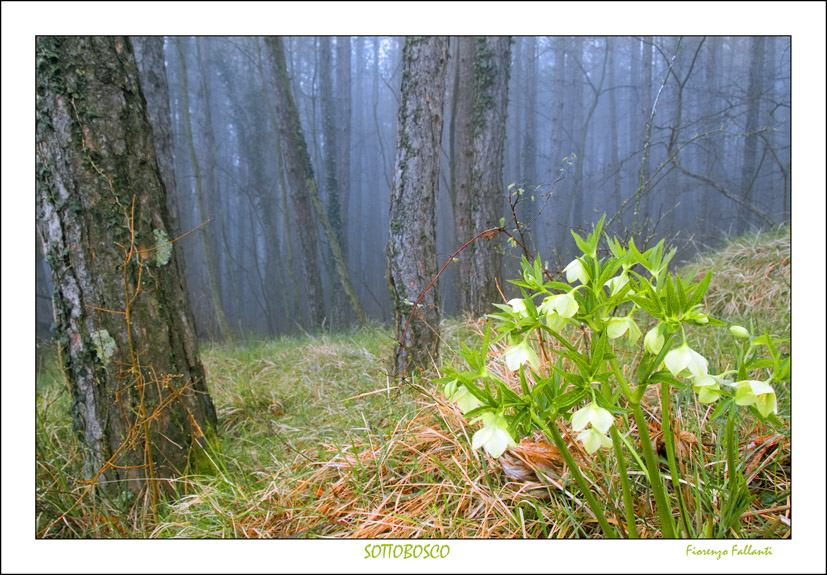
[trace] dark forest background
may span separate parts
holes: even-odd
[[[509,199],[521,194],[516,216],[530,223],[529,246],[556,270],[568,262],[575,251],[569,228],[589,228],[605,212],[611,221],[609,231],[642,244],[665,236],[687,257],[701,247],[714,246],[726,235],[789,221],[791,194],[791,42],[789,37],[709,36],[517,37],[511,43],[501,216],[511,218]],[[166,37],[165,53],[176,180],[174,195],[180,234],[204,225],[181,240],[191,304],[199,334],[207,339],[246,334],[292,334],[311,329],[298,238],[301,227],[315,233],[325,301],[325,330],[353,325],[354,318],[342,296],[326,235],[318,220],[299,218],[289,200],[273,98],[272,62],[263,37]],[[331,220],[341,241],[347,270],[361,305],[370,319],[387,323],[392,317],[386,277],[389,202],[396,143],[403,38],[370,36],[284,37],[287,70],[325,211],[338,203],[339,215]],[[437,262],[440,267],[458,246],[453,209],[457,133],[453,118],[460,97],[455,41],[450,42],[437,212]],[[51,322],[49,272],[37,246],[37,335],[46,336]],[[463,265],[462,257],[439,278],[443,315],[461,315],[457,267]],[[502,240],[503,268],[500,280],[515,277],[521,253]]]

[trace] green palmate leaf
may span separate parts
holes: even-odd
[[[590,369],[591,373],[596,373],[605,360],[604,356],[605,352],[607,339],[605,334],[601,334],[593,343],[592,348],[592,356],[590,364]]]
[[[681,312],[685,311],[689,308],[688,303],[688,299],[684,288],[683,281],[678,274],[675,277],[675,283],[678,299],[679,309]]]
[[[582,376],[587,378],[590,377],[592,371],[587,357],[580,354],[575,354],[558,349],[557,354],[570,360],[577,366],[578,370]],[[565,378],[564,372],[560,372]]]
[[[655,303],[648,297],[632,295],[628,298],[639,307],[657,319],[661,319],[661,310],[659,306],[659,302]]]
[[[496,400],[490,392],[481,390],[473,381],[464,381],[463,384],[469,392],[484,404],[489,407],[498,407]],[[466,416],[470,415],[470,411]],[[486,387],[487,389],[487,382]]]
[[[684,387],[685,386],[684,382],[672,376],[670,372],[666,371],[659,371],[652,374],[648,377],[648,383],[652,384],[655,383],[666,383],[680,387]]]
[[[791,370],[790,366],[791,362],[790,358],[787,358],[782,361],[773,373],[772,379],[776,382],[781,382],[788,381],[790,378]]]
[[[525,366],[521,365],[519,374],[520,384],[524,396],[531,396],[531,391],[527,383],[525,375]]]
[[[668,316],[677,316],[679,313],[679,306],[675,292],[675,290],[671,275],[667,275],[665,283],[666,307],[666,312]]]
[[[727,412],[734,403],[734,398],[729,398],[718,403],[718,404],[711,414],[710,413],[709,421],[714,421]]]
[[[571,291],[572,287],[571,285],[565,283],[554,281],[549,281],[544,284],[544,288],[548,290],[557,290],[563,292],[567,292]]]
[[[478,407],[467,412],[463,415],[466,419],[471,420],[482,415],[486,413],[490,413],[493,411],[492,407],[486,406],[481,406],[483,407]]]
[[[762,357],[760,358],[752,358],[746,362],[744,366],[747,371],[771,368],[775,365],[775,361],[771,358]]]
[[[582,375],[566,371],[556,366],[551,366],[552,370],[556,372],[566,383],[575,385],[576,386],[582,386],[586,385],[587,379],[582,376]]]
[[[577,404],[585,397],[589,395],[589,390],[581,388],[580,389],[576,389],[563,393],[553,400],[551,407],[557,412],[562,414],[569,410],[573,406]]]
[[[584,254],[593,256],[595,255],[591,253],[591,249],[588,243],[584,240],[575,232],[571,229],[571,233],[578,247]]]
[[[710,286],[712,275],[711,271],[708,271],[702,280],[692,288],[691,295],[688,301],[688,305],[690,308],[702,302],[704,296]]]
[[[499,392],[500,403],[503,407],[507,403],[516,405],[524,403],[522,399],[504,383],[500,379],[495,379]],[[521,366],[520,371],[523,372],[523,366]]]

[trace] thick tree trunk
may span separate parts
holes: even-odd
[[[502,182],[510,53],[510,39],[506,37],[480,37],[475,39],[473,126],[473,143],[474,159],[471,177],[471,217],[474,236],[499,225],[503,213],[505,191]],[[501,300],[496,281],[502,277],[502,261],[499,236],[492,240],[484,237],[474,242],[471,260],[469,299],[470,311],[474,316],[481,316],[491,311],[493,303]]]
[[[177,256],[169,242],[175,235],[153,143],[153,136],[129,39],[118,37],[39,37],[36,42],[37,72],[36,136],[38,227],[55,285],[57,335],[65,373],[72,389],[75,426],[83,439],[86,478],[98,480],[111,495],[127,488],[135,494],[148,485],[151,496],[157,495],[158,481],[193,468],[205,436],[213,435],[217,416],[207,391]]]
[[[393,369],[397,375],[404,375],[416,367],[426,367],[438,356],[440,311],[438,290],[436,282],[420,300],[411,321],[406,325],[414,304],[436,276],[437,268],[435,251],[436,237],[435,201],[439,178],[439,157],[442,129],[448,42],[446,37],[406,38],[403,57],[402,95],[398,113],[397,149],[389,214],[390,239],[387,246],[389,291],[394,312],[398,345],[395,351]]]

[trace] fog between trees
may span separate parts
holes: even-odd
[[[253,333],[274,335],[355,326],[361,308],[369,319],[386,322],[393,318],[386,251],[391,230],[389,214],[397,153],[405,39],[384,37],[167,38],[164,43],[169,125],[175,181],[169,196],[179,235],[196,229],[175,243],[184,267],[196,329],[202,337],[223,338]],[[501,189],[496,190],[500,218],[511,219],[508,197],[523,190],[516,212],[522,222],[532,222],[525,235],[528,248],[557,270],[574,256],[570,228],[588,228],[605,212],[612,221],[609,231],[643,244],[654,236],[667,238],[687,251],[716,242],[724,234],[788,221],[790,208],[790,41],[789,37],[516,37],[509,43]],[[469,145],[457,120],[467,106],[474,113],[473,67],[461,67],[463,39],[449,39],[445,64],[438,183],[435,198],[435,258],[428,266],[438,269],[465,240],[457,193]],[[475,251],[471,245],[439,279],[437,303],[445,316],[469,310],[468,277]],[[504,280],[515,276],[521,252],[500,236],[488,241],[501,251],[491,272],[507,290]],[[38,324],[40,333],[50,324],[48,275],[38,247]],[[160,63],[141,62],[143,55],[136,49],[143,88]],[[151,116],[160,107],[145,94],[157,141],[163,122]],[[304,159],[284,147],[285,138],[293,138]],[[291,124],[289,97],[299,125]],[[315,189],[299,191],[302,181]]]

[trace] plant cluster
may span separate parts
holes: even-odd
[[[447,366],[438,382],[444,384],[444,393],[468,418],[483,423],[472,439],[472,448],[481,448],[497,459],[519,439],[540,431],[559,449],[575,482],[607,537],[619,536],[593,494],[587,474],[571,453],[576,447],[562,437],[563,421],[568,421],[577,441],[588,454],[612,448],[621,480],[627,537],[637,537],[628,463],[638,466],[652,489],[663,537],[724,536],[739,529],[739,519],[752,500],[739,460],[736,423],[748,413],[771,426],[781,425],[774,385],[790,381],[790,359],[778,351],[781,341],[766,333],[756,336],[742,326],[728,325],[705,312],[703,301],[713,273],[709,272],[697,283],[683,278],[667,270],[675,251],[665,252],[663,241],[642,253],[632,240],[627,246],[605,234],[607,250],[598,252],[605,216],[586,239],[571,232],[582,254],[564,268],[565,281],[555,281],[537,260],[522,259],[522,279],[510,282],[519,288],[522,296],[496,306],[479,347],[464,346],[461,355],[468,367]],[[681,478],[674,430],[681,415],[672,415],[672,395],[692,391],[700,404],[716,404],[708,420],[727,418],[722,440],[726,455],[726,486],[706,486],[708,492],[726,492],[717,518],[692,522],[682,490],[674,488],[674,499],[669,497],[642,405],[646,391],[659,385],[662,441],[673,486]],[[736,357],[705,357],[690,346],[689,331],[723,329],[738,342]],[[508,369],[503,370],[489,369],[491,362],[504,362]],[[492,347],[496,341],[507,345],[501,355]],[[635,433],[638,443],[629,439]]]

